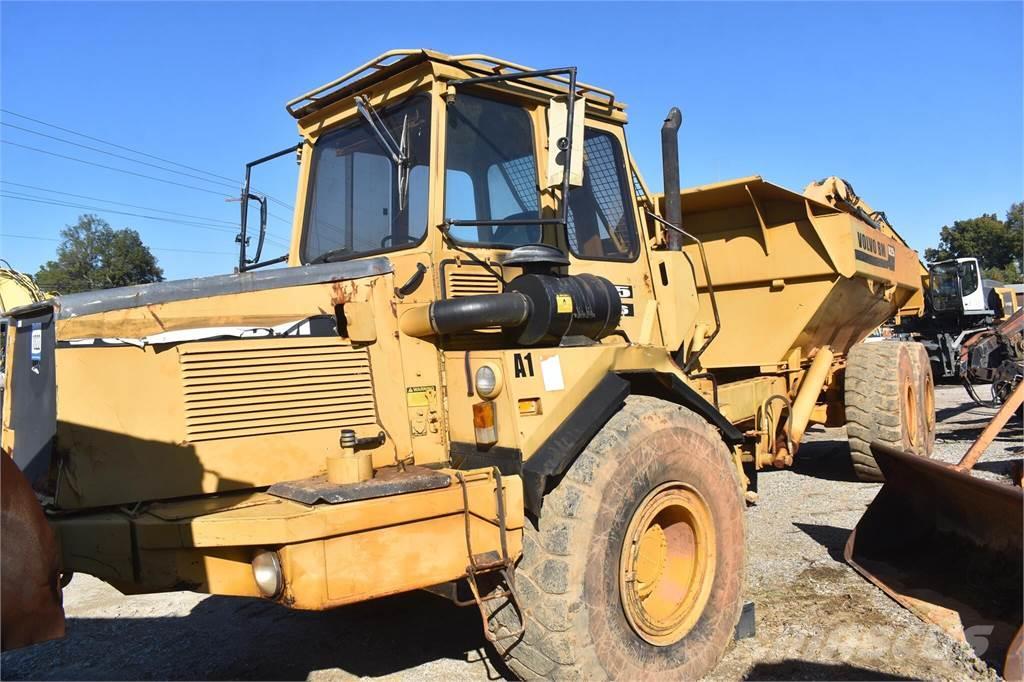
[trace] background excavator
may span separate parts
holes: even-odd
[[[935,378],[967,378],[961,361],[961,351],[965,342],[977,333],[990,330],[1011,317],[1020,307],[1016,300],[1013,290],[999,282],[983,278],[980,263],[976,257],[945,260],[921,266],[923,298],[912,302],[918,308],[906,307],[895,320],[893,331],[897,337],[922,343],[928,352]]]

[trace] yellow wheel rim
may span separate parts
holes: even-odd
[[[926,429],[928,434],[932,433],[935,429],[936,424],[936,420],[934,402],[934,388],[930,373],[925,378],[923,392],[924,390],[923,400],[924,404]]]
[[[636,634],[651,644],[663,647],[678,642],[693,628],[707,604],[714,578],[715,552],[714,526],[708,505],[698,492],[691,487],[679,482],[669,482],[656,487],[638,507],[629,523],[620,557],[619,588],[625,616]]]
[[[904,387],[904,407],[903,411],[904,425],[904,429],[909,441],[911,447],[917,447],[919,443],[918,414],[918,408],[915,389],[912,382],[908,378]]]

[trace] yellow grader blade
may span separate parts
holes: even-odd
[[[875,443],[871,448],[886,481],[850,536],[845,549],[845,558],[857,571],[923,620],[936,624],[953,637],[970,643],[982,658],[1003,669],[1004,678],[1021,680],[1022,572],[1022,538],[1024,522],[1024,491],[1019,487],[973,477],[969,469],[1024,399],[1024,384],[1020,385],[958,465],[951,465]]]

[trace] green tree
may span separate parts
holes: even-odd
[[[976,218],[955,221],[952,226],[943,226],[938,247],[925,249],[925,258],[930,262],[954,258],[971,257],[978,258],[986,277],[1007,282],[1021,282],[1024,268],[1024,202],[1013,204],[1008,211],[1005,220],[1000,220],[996,214],[985,214]]]
[[[1024,247],[1024,202],[1017,202],[1012,205],[1008,211],[1005,222],[1007,229],[1010,233],[1015,241],[1017,250],[1016,255],[1019,260],[1021,257],[1021,252]]]
[[[1002,268],[983,268],[983,276],[987,279],[995,280],[1006,284],[1015,283],[1024,283],[1024,275],[1015,262],[1011,262],[1010,264]]]
[[[163,281],[163,272],[152,253],[144,244],[136,231],[128,228],[114,230],[106,221],[96,216],[87,214],[80,216],[77,224],[67,226],[61,231],[62,241],[57,250],[57,258],[44,264],[35,276],[38,285],[45,290],[68,293]]]

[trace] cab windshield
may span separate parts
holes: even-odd
[[[937,311],[951,311],[958,310],[962,304],[961,292],[960,288],[958,263],[954,262],[933,264],[930,269],[930,290],[933,308]]]
[[[430,127],[430,104],[427,95],[417,95],[399,104],[378,110],[381,120],[395,139],[407,139],[408,189],[400,196],[400,175],[398,166],[371,126],[362,117],[324,136],[314,145],[306,222],[301,250],[303,262],[325,262],[402,248],[421,241],[427,229]]]

